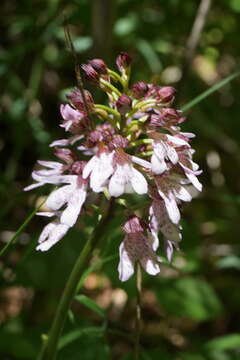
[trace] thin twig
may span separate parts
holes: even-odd
[[[187,81],[188,73],[189,75],[189,70],[195,54],[197,47],[199,43],[202,31],[206,22],[207,16],[211,6],[212,0],[201,0],[195,18],[192,28],[192,29],[187,40],[186,45],[184,60],[182,68],[182,77],[178,87],[178,92],[181,96],[183,89]]]
[[[142,283],[142,278],[141,267],[139,263],[137,263],[136,268],[136,280],[137,298],[136,311],[135,330],[135,343],[134,352],[135,360],[138,360],[139,358],[140,345],[141,325],[141,303]]]

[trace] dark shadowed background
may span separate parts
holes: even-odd
[[[35,206],[41,202],[48,190],[42,189],[26,194],[21,190],[31,182],[30,176],[37,159],[54,160],[48,145],[52,140],[64,137],[63,129],[59,128],[59,104],[64,101],[67,89],[75,86],[74,60],[66,48],[63,25],[65,16],[70,26],[75,47],[82,63],[92,57],[102,57],[110,66],[114,66],[114,58],[122,50],[130,53],[133,58],[132,81],[142,80],[175,86],[178,90],[178,103],[180,107],[238,69],[240,56],[240,0],[213,0],[194,53],[186,48],[200,1],[194,0],[91,0],[47,0],[3,0],[1,4],[0,84],[2,96],[0,102],[1,130],[0,134],[1,170],[0,244],[2,249]],[[240,268],[240,127],[239,106],[240,80],[237,78],[188,111],[188,119],[182,129],[198,134],[193,144],[196,150],[195,158],[204,171],[201,177],[204,187],[202,194],[183,207],[183,239],[180,252],[174,258],[173,266],[163,265],[159,277],[144,276],[143,306],[142,359],[181,360],[240,360],[240,292],[239,288]],[[92,212],[86,211],[75,228],[57,245],[47,253],[37,253],[34,249],[39,234],[46,221],[35,216],[15,242],[0,259],[0,360],[36,359],[41,343],[41,335],[48,331],[62,290],[75,260],[96,220]],[[131,332],[133,328],[135,312],[135,279],[123,284],[118,279],[117,269],[118,257],[108,261],[86,278],[82,292],[105,311],[93,311],[75,301],[65,327],[58,356],[58,360],[123,359],[131,359]],[[104,235],[103,258],[116,254],[122,237],[120,229],[122,215],[118,212]],[[95,100],[104,101],[96,91]]]

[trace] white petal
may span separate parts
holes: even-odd
[[[69,229],[69,226],[63,224],[51,223],[44,228],[42,233],[40,236],[39,240],[39,244],[36,249],[36,250],[45,251],[49,250],[49,248],[50,248],[64,236]]]
[[[125,189],[125,185],[126,181],[125,176],[123,172],[123,167],[121,166],[117,166],[117,168],[115,172],[112,176],[109,182],[109,192],[111,196],[116,197],[117,197],[123,194]]]
[[[187,177],[197,190],[202,191],[202,185],[194,174],[186,173],[186,175]]]
[[[89,176],[93,169],[97,164],[98,162],[98,158],[97,156],[93,156],[88,162],[84,168],[83,171],[82,175],[83,179],[85,179]]]
[[[131,184],[136,193],[141,195],[142,194],[146,194],[148,191],[148,185],[146,180],[144,176],[137,170],[132,167],[131,172],[129,175]]]
[[[57,169],[61,170],[63,166],[61,163],[52,161],[48,161],[38,160],[38,164],[39,164],[46,167],[53,169]]]
[[[165,150],[164,142],[160,141],[161,142],[155,142],[157,141],[153,142],[153,150],[155,155],[161,160],[163,160],[165,158],[166,154],[166,148]]]
[[[119,249],[119,253],[120,259],[118,267],[119,277],[120,280],[124,282],[125,281],[126,281],[133,275],[134,271],[134,264],[132,260],[126,250],[123,242],[120,246]]]
[[[174,147],[168,145],[168,144],[164,144],[166,145],[166,149],[167,155],[170,161],[174,164],[176,164],[178,162],[179,158],[177,153],[175,149],[174,148]]]
[[[158,175],[163,173],[167,168],[167,166],[164,160],[160,160],[155,154],[154,152],[151,158],[151,160],[152,170],[154,174],[158,174]]]
[[[170,262],[172,261],[173,253],[173,246],[171,242],[172,241],[166,240],[165,245],[165,251],[168,261]]]
[[[178,147],[179,146],[189,146],[188,142],[176,136],[168,135],[166,135],[168,140],[176,146]]]
[[[177,205],[175,200],[174,197],[172,197],[168,198],[165,194],[160,191],[159,192],[159,193],[162,197],[165,203],[166,208],[170,219],[174,224],[178,224],[178,223],[180,220],[180,212]]]
[[[93,168],[90,179],[90,186],[94,192],[100,192],[103,190],[103,186],[105,186],[108,179],[112,174],[114,170],[112,165],[112,161],[113,153],[108,154],[103,152],[100,156],[99,160],[94,168]]]
[[[156,275],[160,272],[160,268],[156,261],[150,258],[143,258],[139,260],[142,266],[148,274],[152,275]]]
[[[61,223],[70,226],[68,227],[72,227],[76,222],[82,207],[82,206],[85,201],[86,197],[86,190],[83,186],[79,188],[74,190],[69,198],[67,207],[63,212],[60,219]]]
[[[23,189],[25,191],[29,191],[38,187],[40,187],[46,184],[43,182],[37,182],[39,183],[35,183],[28,186]]]
[[[69,139],[58,139],[60,140],[56,140],[52,142],[49,146],[50,147],[61,146],[65,146],[69,145]]]
[[[49,196],[46,202],[47,207],[53,210],[57,210],[61,208],[68,200],[69,197],[73,190],[73,186],[71,185],[66,185],[52,192]]]
[[[151,163],[148,161],[142,159],[135,156],[131,156],[132,161],[137,164],[147,169],[151,169]]]
[[[192,197],[186,189],[182,186],[178,186],[178,187],[174,192],[177,198],[183,201],[184,201],[188,202],[192,200]]]

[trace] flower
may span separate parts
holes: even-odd
[[[62,104],[60,107],[60,111],[63,118],[63,122],[60,126],[66,129],[64,130],[67,131],[75,132],[79,129],[79,125],[82,124],[83,124],[83,119],[86,118],[86,113],[82,112],[84,111],[79,111],[74,109],[70,106],[68,104],[64,105]]]
[[[156,255],[153,250],[151,244],[151,239],[147,237],[144,233],[144,228],[141,223],[140,219],[136,216],[132,216],[124,225],[123,229],[126,234],[122,243],[119,249],[120,261],[118,267],[119,277],[121,281],[126,281],[133,275],[135,263],[138,261],[147,273],[151,275],[157,275],[160,271],[159,263],[160,259]]]
[[[65,236],[70,227],[68,225],[64,224],[61,223],[58,218],[46,225],[42,231],[38,240],[38,244],[36,248],[36,250],[45,251],[49,250],[50,248]],[[37,213],[37,215],[45,216],[50,217],[57,215],[57,213],[55,212],[47,212],[43,213]]]
[[[151,198],[151,207],[139,206],[138,215],[144,216],[141,220],[134,214],[128,219],[123,228],[125,236],[120,248],[120,262],[118,268],[120,280],[126,281],[133,275],[135,262],[139,262],[149,274],[156,275],[160,270],[158,257],[155,251],[162,251],[162,247],[159,248],[159,231],[163,236],[163,243],[166,256],[171,261],[174,249],[178,249],[181,238],[180,212],[179,207],[182,201],[189,202],[193,198],[188,190],[190,184],[201,192],[202,186],[197,177],[201,172],[198,165],[193,160],[194,151],[191,146],[191,140],[196,135],[182,131],[180,126],[186,119],[182,112],[172,106],[176,91],[173,87],[156,85],[141,81],[134,84],[129,88],[132,58],[124,51],[115,59],[119,73],[109,69],[102,59],[92,59],[81,66],[86,78],[100,90],[104,91],[108,98],[108,104],[95,104],[91,93],[83,88],[79,81],[79,88],[72,90],[67,96],[69,103],[60,106],[60,111],[63,119],[60,124],[70,136],[66,139],[55,140],[50,145],[59,161],[38,161],[43,168],[33,171],[32,177],[36,182],[24,189],[29,190],[48,184],[58,186],[47,198],[48,212],[37,214],[54,218],[42,231],[37,249],[44,251],[60,240],[76,222],[88,195],[99,207],[100,196],[111,197],[118,197],[124,194],[135,193]],[[124,197],[124,201],[119,201],[119,205],[124,204],[129,210],[131,206],[130,195]]]
[[[139,171],[134,168],[130,157],[122,151],[115,151],[114,159],[115,167],[114,172],[109,182],[109,192],[111,196],[117,197],[125,193],[131,193],[135,191],[139,195],[147,193],[148,189],[148,185],[146,180],[144,176]],[[134,162],[138,161],[135,157]]]
[[[98,193],[102,191],[107,182],[107,181],[114,171],[112,162],[113,158],[114,152],[109,152],[106,148],[102,148],[98,153],[89,160],[83,171],[83,178],[86,179],[90,176],[90,186],[93,191]]]
[[[179,161],[179,158],[177,150],[178,147],[187,146],[188,148],[188,142],[176,136],[168,135],[161,135],[157,134],[158,139],[154,139],[152,146],[153,148],[153,154],[151,158],[152,169],[153,173],[157,174],[161,174],[168,169],[167,159],[174,165]],[[154,133],[152,136],[156,136]]]

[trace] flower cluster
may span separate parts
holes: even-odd
[[[62,117],[60,125],[70,136],[66,139],[56,140],[50,145],[59,161],[38,161],[43,168],[32,172],[35,183],[24,189],[29,190],[47,184],[53,184],[58,187],[49,196],[46,202],[49,212],[37,213],[54,219],[43,229],[36,249],[43,251],[47,250],[62,238],[76,222],[87,196],[92,192],[104,194],[109,198],[131,193],[146,194],[150,200],[147,218],[141,219],[133,213],[126,220],[123,229],[126,235],[120,247],[119,277],[123,281],[128,280],[134,271],[134,265],[137,260],[149,274],[155,275],[160,271],[159,258],[156,254],[159,245],[158,234],[162,232],[166,257],[171,261],[174,248],[178,250],[178,245],[181,239],[181,233],[179,205],[181,201],[191,201],[191,195],[188,189],[190,184],[200,191],[202,187],[197,177],[201,172],[192,158],[194,152],[190,144],[194,134],[181,131],[180,124],[186,120],[181,111],[172,108],[176,89],[168,86],[161,86],[140,81],[129,86],[131,59],[127,53],[120,53],[116,61],[119,73],[109,69],[102,59],[94,59],[81,66],[87,79],[108,95],[108,105],[96,104],[88,90],[76,89],[67,95],[68,103],[59,107]]]

